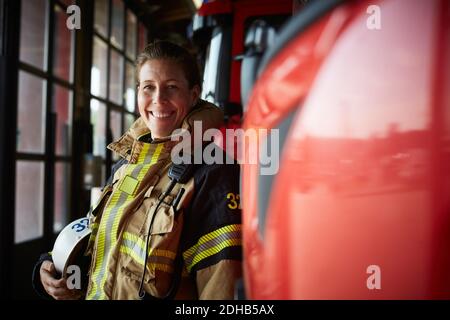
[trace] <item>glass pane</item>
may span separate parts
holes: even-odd
[[[110,100],[114,102],[119,105],[122,105],[123,101],[122,84],[124,76],[123,74],[123,70],[124,58],[118,53],[115,50],[111,50],[111,54],[110,77]]]
[[[16,208],[15,221],[15,243],[21,242],[37,238],[43,236],[43,200],[44,178],[44,164],[40,162],[24,161],[17,161],[16,166],[16,195],[15,204]]]
[[[216,88],[217,68],[213,67],[218,65],[221,48],[222,38],[222,33],[220,32],[213,36],[210,44],[207,49],[203,82],[204,84],[202,93],[201,98],[208,101],[212,103],[218,103],[215,101],[216,93]]]
[[[120,0],[113,0],[112,5],[113,5],[112,10],[112,26],[111,37],[110,39],[112,44],[121,49],[123,49],[124,33],[124,3]]]
[[[56,113],[56,144],[55,151],[57,155],[71,155],[71,138],[72,114],[71,110],[72,102],[72,91],[65,88],[55,84],[53,94],[54,94],[53,107],[53,112]]]
[[[134,115],[130,114],[125,114],[125,129],[124,131],[128,130],[134,122],[136,118]]]
[[[95,3],[95,11],[94,28],[98,33],[102,35],[106,38],[108,37],[108,26],[109,4],[109,0],[96,0]]]
[[[122,134],[122,130],[121,119],[122,113],[120,112],[115,111],[111,111],[110,116],[110,127],[112,135],[112,141],[117,141],[120,137]],[[113,153],[113,155],[112,159],[115,161],[119,159],[119,156],[115,153]]]
[[[93,187],[91,189],[91,203],[89,207],[91,207],[97,204],[100,197],[102,193],[103,187]],[[106,167],[103,163],[102,165],[101,172],[102,177],[101,184],[103,186],[106,184],[106,178],[105,180],[106,172]]]
[[[126,65],[126,86],[125,90],[126,106],[127,110],[131,112],[135,112],[136,83],[135,72],[135,68],[132,63],[127,62]]]
[[[64,10],[59,6],[55,6],[55,25],[54,34],[55,38],[54,55],[54,75],[70,82],[72,82],[73,76],[73,62],[72,47],[74,31],[69,30],[66,26],[66,21],[68,16]]]
[[[111,120],[111,126],[110,126],[112,134],[112,139],[113,141],[117,141],[120,137],[122,134],[121,117],[122,113],[120,112],[115,111],[111,111],[110,118],[111,116],[110,122]]]
[[[70,163],[61,162],[57,162],[55,165],[55,179],[54,218],[54,223],[53,228],[55,232],[60,231],[64,226],[68,224],[69,220],[70,201],[70,189],[71,175],[70,173],[71,167]]]
[[[106,105],[98,100],[92,99],[90,105],[90,121],[93,128],[93,154],[101,156],[104,158],[106,157],[106,140],[105,136],[106,130]]]
[[[45,147],[45,128],[46,124],[45,119],[45,95],[46,81],[22,71],[19,71],[19,77],[18,100],[18,117],[17,140],[17,151],[21,152],[40,153],[44,153]]]
[[[94,36],[93,53],[93,64],[91,70],[91,94],[101,97],[106,98],[106,92],[107,84],[106,80],[107,72],[107,52],[108,52],[106,43],[99,38]]]
[[[20,60],[30,64],[40,69],[46,70],[47,44],[46,38],[47,22],[47,0],[34,0],[32,1],[27,1],[26,4],[21,6],[20,47]]]
[[[147,43],[147,31],[145,27],[142,23],[139,23],[139,29],[138,48],[138,53],[141,53],[144,49]]]
[[[137,21],[136,17],[131,11],[127,10],[127,36],[126,34],[127,39],[126,52],[128,56],[132,59],[136,59],[136,47],[137,29],[136,31],[137,25]]]

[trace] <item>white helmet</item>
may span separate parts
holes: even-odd
[[[58,236],[54,244],[52,255],[53,262],[56,270],[64,276],[67,268],[80,254],[83,254],[82,250],[86,247],[87,242],[91,233],[91,229],[89,227],[89,218],[84,217],[74,221],[65,227]]]

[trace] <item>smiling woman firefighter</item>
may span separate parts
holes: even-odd
[[[239,188],[239,168],[237,164],[175,164],[171,155],[172,148],[180,141],[174,138],[174,130],[182,128],[193,134],[194,121],[201,121],[202,130],[220,127],[224,116],[218,107],[199,99],[201,80],[195,59],[182,47],[166,41],[156,41],[146,47],[137,60],[139,118],[119,140],[107,146],[122,158],[117,162],[97,204],[88,213],[90,233],[87,248],[80,253],[89,259],[86,285],[79,290],[68,288],[68,280],[58,277],[51,255],[43,255],[36,265],[33,280],[35,289],[42,294],[57,299],[194,299],[233,299],[235,281],[241,277],[241,231],[239,206],[230,203],[230,194],[237,196]],[[215,152],[224,152],[219,147]]]

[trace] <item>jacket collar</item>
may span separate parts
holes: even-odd
[[[125,133],[117,141],[110,143],[110,144],[106,147],[131,163],[136,163],[137,160],[144,143],[158,144],[163,143],[165,149],[171,149],[177,142],[171,140],[171,136],[164,137],[151,140],[151,132],[141,117],[139,117]],[[223,113],[218,107],[204,100],[199,100],[199,101],[188,114],[184,119],[181,127],[192,133],[194,121],[202,121],[202,130],[204,131],[211,128],[219,128],[223,122]]]

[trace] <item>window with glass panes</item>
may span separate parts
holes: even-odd
[[[72,119],[74,95],[74,59],[75,33],[66,27],[67,14],[65,9],[75,1],[43,0],[23,1],[21,6],[18,93],[17,143],[16,148],[15,244],[42,237],[45,232],[57,232],[68,223],[71,192],[72,140]]]
[[[133,12],[128,8],[122,0],[95,0],[94,15],[93,54],[91,72],[91,88],[90,117],[93,130],[93,155],[102,157],[105,165],[109,165],[110,161],[118,161],[114,154],[110,160],[110,155],[106,148],[107,144],[118,139],[131,125],[135,121],[137,112],[135,69],[134,63],[138,53],[145,47],[147,38],[146,29]],[[95,202],[95,195],[99,192],[94,188],[91,193],[91,201]],[[109,173],[105,166],[102,171]]]
[[[111,155],[106,148],[108,143],[118,138],[136,119],[136,92],[134,62],[138,52],[142,51],[147,41],[147,30],[122,0],[98,0],[83,3],[84,10],[93,10],[93,32],[88,35],[92,40],[92,47],[84,48],[84,43],[78,50],[93,50],[90,71],[90,88],[85,88],[84,80],[75,78],[75,44],[76,30],[69,30],[66,25],[68,6],[74,4],[81,5],[75,0],[22,0],[20,16],[20,37],[17,106],[16,182],[15,191],[15,243],[21,243],[57,233],[68,223],[71,216],[81,214],[69,212],[78,196],[73,189],[78,182],[72,172],[80,172],[80,157],[72,154],[79,137],[73,136],[74,114],[80,122],[80,110],[75,113],[75,101],[84,101],[84,96],[76,97],[76,92],[89,92],[89,103],[79,107],[89,109],[89,120],[92,126],[92,153],[103,158],[103,182],[112,162]],[[84,37],[90,28],[83,25],[81,31]],[[82,63],[78,68],[87,68]]]

